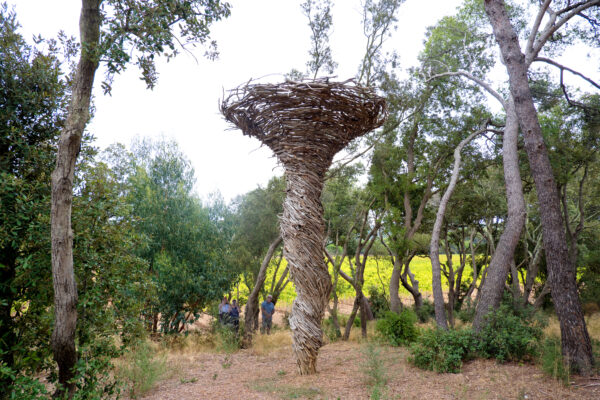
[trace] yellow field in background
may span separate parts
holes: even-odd
[[[364,289],[367,293],[370,286],[383,287],[387,294],[389,282],[393,268],[392,264],[388,258],[378,257],[369,257],[365,271],[365,282]],[[430,259],[426,257],[414,257],[410,264],[410,269],[419,283],[419,288],[424,295],[432,292],[432,272]],[[354,297],[354,291],[351,287],[344,279],[340,277],[337,290],[338,295],[342,298],[349,298]],[[296,295],[295,289],[293,283],[289,283],[279,299],[284,302],[291,303]],[[270,290],[273,277],[274,266],[270,266],[266,276],[265,285],[266,290]],[[467,265],[463,274],[463,282],[470,282],[472,271],[470,265]],[[239,286],[240,297],[245,298],[249,292],[245,284],[241,282]],[[342,268],[349,276],[351,272],[349,262],[346,259]],[[453,263],[455,270],[460,264],[458,255],[453,255]],[[442,275],[442,284],[445,290],[448,288],[448,282]],[[409,292],[401,286],[400,295],[409,295]],[[279,269],[280,273],[285,268],[286,260],[284,259]],[[445,256],[441,256],[441,262],[445,262]]]

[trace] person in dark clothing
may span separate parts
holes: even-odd
[[[230,321],[233,325],[235,331],[237,332],[239,328],[239,322],[240,310],[236,300],[233,300],[232,303],[229,313]]]

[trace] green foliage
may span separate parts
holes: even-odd
[[[40,368],[48,367],[48,347],[51,319],[49,315],[52,297],[52,285],[50,277],[49,224],[50,194],[49,178],[53,167],[55,146],[59,129],[64,119],[63,108],[67,100],[67,84],[60,70],[59,50],[54,42],[39,43],[47,49],[43,51],[27,44],[18,31],[16,16],[4,2],[0,6],[0,218],[0,362],[3,371],[0,375],[0,387],[13,387],[15,397],[20,389],[24,393],[36,392],[34,381],[24,377]]]
[[[164,357],[156,354],[155,350],[146,342],[140,342],[133,346],[128,354],[125,358],[124,364],[118,369],[118,376],[126,383],[129,396],[134,399],[142,396],[153,388],[157,382],[166,373],[166,361]]]
[[[8,390],[4,393],[2,395],[11,400],[24,400],[47,399],[49,394],[46,389],[45,385],[37,379],[33,377],[20,375],[15,370],[8,367],[5,363],[0,361],[0,382],[11,382],[10,393]],[[5,387],[1,388],[5,391]]]
[[[472,357],[493,358],[499,362],[512,361],[530,361],[536,359],[539,353],[540,344],[543,333],[544,322],[542,318],[534,314],[530,308],[513,309],[512,304],[505,301],[497,311],[489,314],[480,332],[474,333],[471,329],[451,330],[430,329],[425,331],[411,347],[411,354],[410,361],[420,368],[441,372],[459,372],[463,361]]]
[[[565,364],[562,356],[560,339],[555,337],[550,337],[543,341],[540,361],[542,369],[546,374],[568,385],[570,378],[570,370]]]
[[[16,17],[3,4],[0,8],[0,80],[3,84],[0,90],[0,194],[0,359],[2,366],[0,386],[10,385],[13,389],[7,396],[33,398],[43,393],[34,379],[41,371],[50,372],[50,383],[56,380],[55,365],[50,356],[50,339],[52,327],[53,301],[50,254],[50,175],[54,166],[57,136],[64,122],[69,82],[62,74],[59,57],[73,49],[63,49],[53,40],[41,41],[47,50],[43,52],[26,44],[17,31]],[[132,230],[131,211],[121,195],[123,188],[113,172],[104,163],[92,161],[96,151],[89,145],[90,137],[84,137],[74,180],[73,221],[74,268],[78,283],[78,323],[76,335],[80,357],[75,373],[80,397],[95,398],[115,392],[116,386],[111,377],[112,359],[120,353],[115,341],[115,335],[120,335],[123,344],[142,333],[139,319],[141,291],[148,282],[144,277],[145,263],[134,254],[133,248],[140,242]],[[61,37],[64,46],[69,41]]]
[[[472,322],[474,319],[476,310],[476,306],[474,302],[473,302],[468,299],[467,301],[463,303],[460,309],[457,314],[457,316],[463,323]]]
[[[205,44],[210,38],[210,27],[212,23],[230,15],[230,4],[217,0],[184,0],[180,1],[160,0],[145,1],[131,0],[124,2],[120,0],[106,0],[103,9],[101,25],[101,42],[98,50],[102,59],[107,61],[107,80],[103,84],[104,91],[110,92],[113,75],[126,69],[127,65],[135,58],[133,62],[141,72],[142,78],[149,88],[153,88],[158,78],[155,62],[157,56],[165,56],[168,60],[179,53],[176,44],[183,43]],[[218,54],[215,40],[211,41],[205,55],[209,58],[215,58]]]
[[[414,341],[418,336],[418,331],[416,326],[417,316],[412,310],[405,309],[398,314],[389,311],[385,313],[383,318],[376,321],[376,330],[380,336],[394,346],[406,345]]]
[[[386,367],[381,359],[381,350],[371,343],[369,341],[363,349],[364,361],[363,368],[363,373],[365,376],[367,385],[370,390],[370,394],[369,398],[373,400],[385,398],[388,379],[386,372]]]
[[[483,358],[494,358],[500,362],[511,361],[534,360],[538,355],[545,322],[539,315],[535,315],[532,306],[515,311],[509,304],[503,303],[496,312],[489,313],[482,328],[476,335],[477,343],[476,351]]]
[[[378,286],[371,285],[368,289],[368,296],[371,309],[375,318],[379,318],[383,317],[385,313],[389,310],[389,300],[383,290],[380,290]]]
[[[155,142],[144,139],[134,146],[132,155],[125,154],[120,157],[129,158],[134,172],[127,180],[126,194],[135,218],[135,230],[145,239],[144,246],[138,246],[138,255],[148,263],[152,279],[156,288],[156,296],[149,298],[144,312],[150,320],[160,313],[162,330],[166,332],[180,332],[186,324],[194,321],[202,309],[212,301],[221,297],[234,283],[237,273],[226,262],[228,246],[231,240],[232,231],[230,211],[218,200],[206,208],[192,192],[194,181],[194,171],[189,162],[183,155],[175,142],[163,140]]]
[[[427,329],[421,335],[414,344],[410,348],[411,356],[409,359],[413,364],[422,369],[434,371],[441,373],[449,372],[454,373],[460,372],[463,360],[469,357],[474,344],[474,338],[471,330],[455,330]]]
[[[334,342],[340,339],[341,335],[341,334],[340,330],[335,329],[332,316],[330,314],[330,316],[322,321],[322,328],[324,333],[328,338],[330,342]],[[338,322],[339,324],[339,319]]]
[[[420,308],[415,308],[415,312],[418,318],[419,322],[424,323],[428,322],[431,318],[435,316],[435,311],[434,304],[430,301],[426,299],[424,299],[422,304]]]
[[[281,177],[275,177],[270,180],[265,188],[260,187],[235,199],[232,206],[233,210],[232,221],[234,228],[233,238],[227,256],[227,263],[231,269],[241,272],[246,287],[252,288],[264,257],[273,241],[279,236],[279,216],[282,212],[282,207],[285,194],[285,179]],[[267,277],[266,282],[272,282],[275,262],[275,256],[271,262]],[[281,269],[285,268],[284,264]]]

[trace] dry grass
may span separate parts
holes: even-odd
[[[371,391],[364,377],[365,353],[357,342],[337,342],[322,347],[319,357],[317,375],[299,377],[290,344],[289,331],[279,331],[269,336],[256,336],[256,348],[244,350],[228,355],[211,352],[196,354],[194,359],[183,366],[181,375],[162,382],[146,399],[161,400],[224,399],[368,399]],[[538,399],[600,399],[600,393],[594,388],[564,387],[561,383],[545,376],[536,365],[498,364],[491,360],[476,360],[465,364],[460,374],[441,374],[417,369],[407,362],[408,351],[404,348],[381,346],[379,361],[388,378],[386,393],[390,399],[513,399],[519,398]],[[356,332],[360,338],[360,330],[355,328]]]
[[[291,348],[292,340],[290,330],[274,330],[270,335],[262,334],[258,334],[254,336],[251,349],[250,350],[251,354],[258,356],[266,356],[274,353],[278,353],[287,348]]]
[[[271,335],[256,335],[251,349],[227,353],[217,351],[215,338],[207,334],[192,334],[162,344],[150,343],[157,355],[164,354],[167,361],[167,374],[154,390],[147,394],[145,398],[159,400],[175,399],[179,400],[207,398],[234,399],[367,399],[372,391],[364,378],[365,353],[361,350],[366,342],[361,336],[360,327],[353,327],[349,342],[327,343],[320,351],[318,366],[319,374],[311,376],[299,376],[291,345],[292,341],[290,330],[275,329]],[[539,365],[498,364],[491,360],[477,360],[465,363],[462,372],[458,374],[439,374],[418,369],[407,361],[408,349],[385,346],[381,347],[380,358],[384,371],[391,371],[385,391],[389,398],[408,399],[509,399],[517,398],[540,399],[600,399],[600,386],[585,387],[598,381],[575,381],[576,385],[567,388],[558,381],[545,376]],[[590,335],[593,339],[600,340],[600,313],[586,318]],[[556,317],[551,317],[544,334],[559,336],[560,332]],[[375,322],[368,322],[368,340],[375,338]],[[431,320],[428,324],[419,324],[421,328],[434,326]]]
[[[600,341],[600,312],[592,315],[585,318],[588,331],[591,339]],[[560,337],[560,326],[557,318],[553,314],[553,316],[549,318],[548,325],[544,331],[546,337]]]

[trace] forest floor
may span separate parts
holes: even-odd
[[[369,399],[372,388],[369,380],[370,370],[366,360],[376,360],[383,372],[383,379],[386,383],[383,398],[392,399],[600,399],[600,377],[571,379],[571,385],[567,386],[545,375],[538,365],[508,363],[499,364],[492,360],[476,360],[465,363],[460,374],[440,374],[419,369],[411,365],[407,359],[409,354],[407,349],[380,345],[370,345],[359,338],[359,330],[353,331],[350,341],[326,344],[320,351],[318,362],[318,374],[311,376],[298,376],[291,346],[290,330],[279,329],[270,335],[257,335],[252,348],[231,352],[218,352],[219,344],[204,342],[201,335],[190,335],[180,342],[170,346],[165,354],[168,373],[160,383],[142,398],[147,400],[228,399]],[[596,314],[592,325],[600,325],[600,315]],[[553,334],[556,327],[551,323],[549,333]]]

